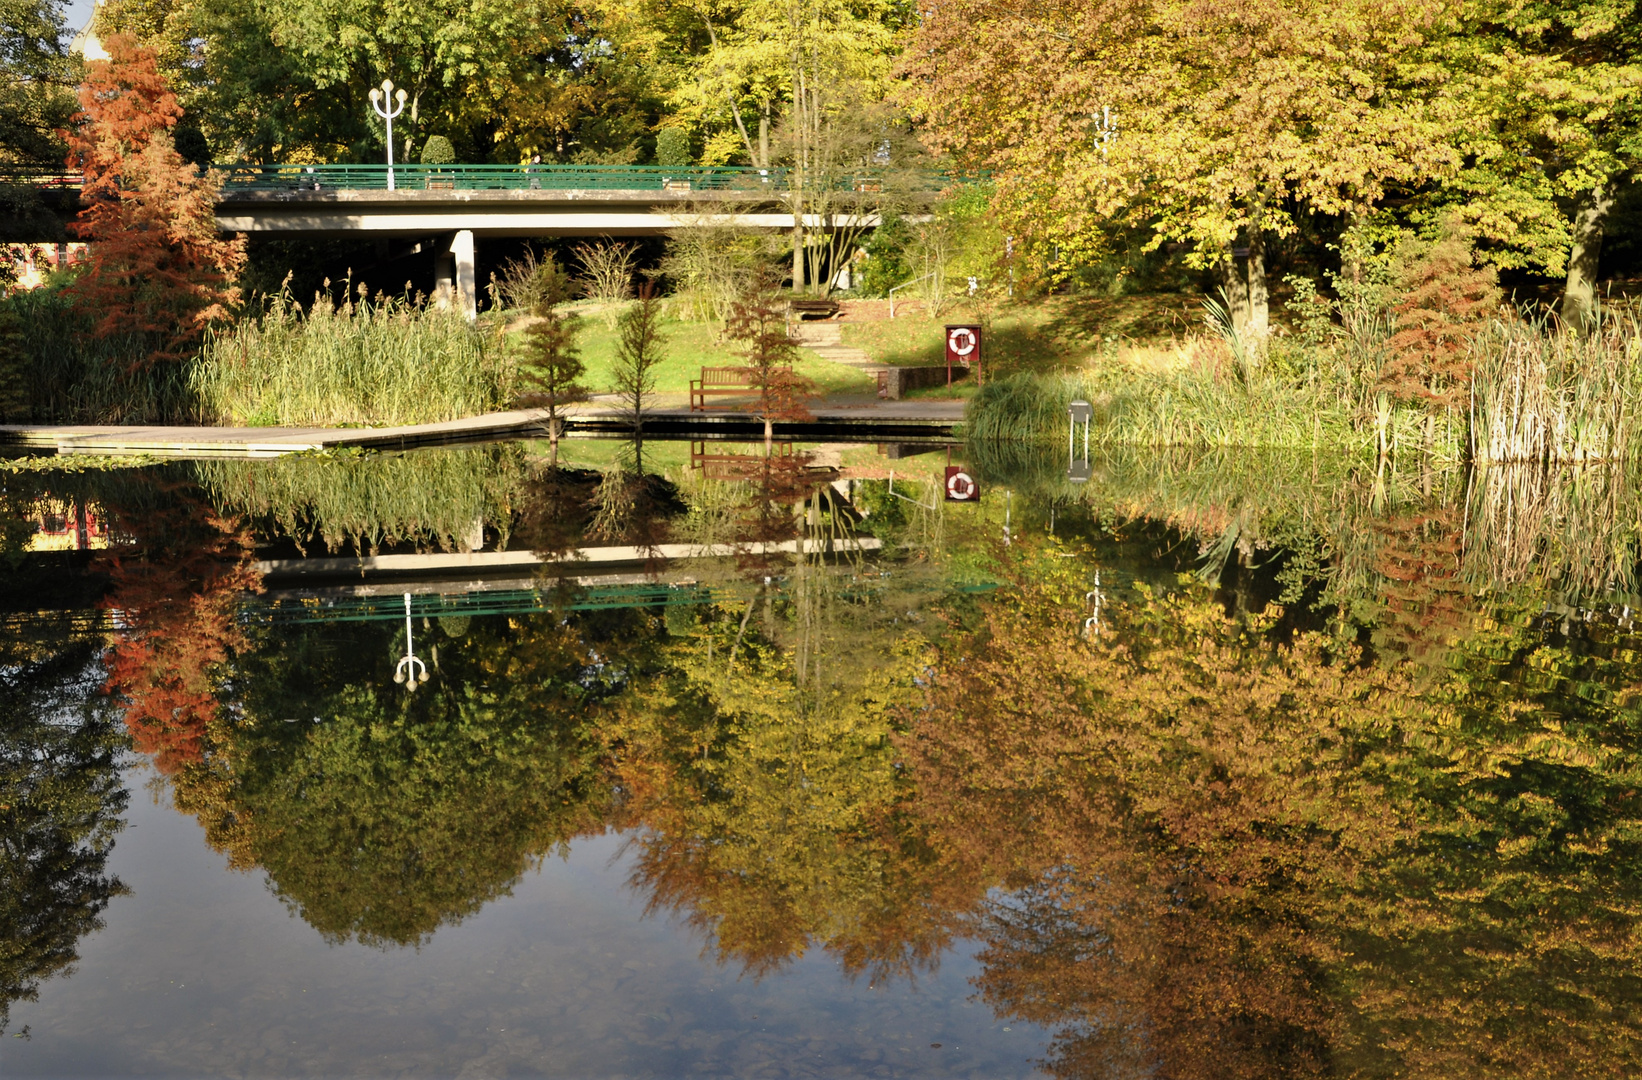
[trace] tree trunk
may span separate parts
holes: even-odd
[[[792,285],[795,294],[804,291],[806,283],[805,270],[805,250],[804,235],[800,213],[795,211],[793,228]]]
[[[1263,234],[1256,226],[1248,230],[1249,250],[1247,269],[1247,292],[1248,302],[1247,331],[1250,347],[1256,349],[1262,348],[1269,334],[1269,295],[1264,254]]]
[[[769,137],[771,117],[771,101],[766,98],[761,103],[761,112],[759,124],[759,154],[758,167],[762,169],[768,169],[770,161],[769,146]]]
[[[1614,200],[1614,184],[1610,181],[1597,187],[1582,199],[1573,223],[1573,239],[1564,291],[1561,303],[1561,315],[1566,324],[1585,334],[1594,329],[1597,314],[1596,287],[1605,222]]]
[[[1239,273],[1234,252],[1228,251],[1219,268],[1223,292],[1232,326],[1237,333],[1243,334],[1248,321],[1248,313],[1249,301],[1247,279],[1244,275]]]

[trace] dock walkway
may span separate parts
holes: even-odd
[[[33,425],[0,425],[0,447],[68,455],[145,456],[191,458],[255,458],[334,449],[394,450],[544,436],[546,411],[530,408],[443,422],[380,428]],[[812,408],[811,420],[774,424],[778,438],[835,441],[913,441],[950,439],[963,417],[962,401],[901,401],[825,404]],[[747,413],[692,413],[686,409],[666,407],[645,411],[645,433],[650,438],[745,439],[762,437],[762,423]],[[565,409],[567,438],[619,435],[631,429],[630,416],[606,402],[590,402]]]

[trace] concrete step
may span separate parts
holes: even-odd
[[[839,345],[823,346],[806,345],[805,348],[826,360],[855,367],[868,367],[877,368],[885,365],[874,363],[870,355],[861,349]]]
[[[842,344],[842,326],[839,322],[825,321],[796,323],[792,329],[792,339],[808,347]]]

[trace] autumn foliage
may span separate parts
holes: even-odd
[[[145,367],[179,360],[192,353],[209,324],[227,318],[239,295],[232,282],[245,261],[244,240],[219,237],[214,211],[218,182],[181,159],[170,135],[183,110],[156,67],[155,54],[125,35],[113,35],[104,42],[111,59],[92,62],[79,96],[78,126],[69,134],[69,167],[82,172],[84,209],[70,228],[89,243],[89,259],[71,288],[77,304],[95,317],[94,335],[137,334],[145,338]]]
[[[1469,237],[1452,229],[1407,268],[1400,283],[1406,293],[1395,309],[1395,332],[1388,344],[1393,357],[1380,370],[1380,389],[1399,399],[1441,409],[1461,402],[1469,387],[1473,365],[1469,352],[1474,338],[1499,308],[1501,297],[1494,268],[1477,265]]]
[[[135,545],[112,548],[105,564],[113,586],[107,605],[117,612],[124,629],[106,658],[108,691],[124,699],[124,720],[137,750],[153,756],[157,767],[167,773],[204,756],[208,726],[217,715],[217,669],[243,641],[235,616],[240,594],[259,587],[261,579],[251,565],[252,542],[248,530],[189,497],[181,496],[172,505],[129,513],[113,512],[118,531],[135,537]]]
[[[765,439],[771,437],[773,420],[800,421],[811,418],[805,402],[813,395],[814,385],[812,381],[795,373],[792,366],[798,349],[786,333],[786,314],[769,295],[754,293],[734,302],[726,323],[725,336],[740,344],[748,379],[758,396],[756,412],[765,422]]]

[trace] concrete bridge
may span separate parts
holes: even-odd
[[[774,230],[794,229],[794,178],[788,170],[722,167],[410,164],[389,168],[384,165],[283,165],[214,167],[222,182],[216,218],[222,231],[235,233],[415,239],[433,245],[438,255],[437,290],[472,315],[476,302],[474,245],[483,237],[649,236],[698,225],[732,225]],[[802,200],[807,210],[826,209],[801,216],[806,231],[876,223],[892,199],[902,209],[925,205],[956,179],[945,174],[877,171],[833,177],[811,187]],[[42,235],[13,238],[50,243],[62,238],[61,226],[79,210],[79,176],[11,168],[0,182],[35,186],[55,216],[57,229],[35,227]]]

